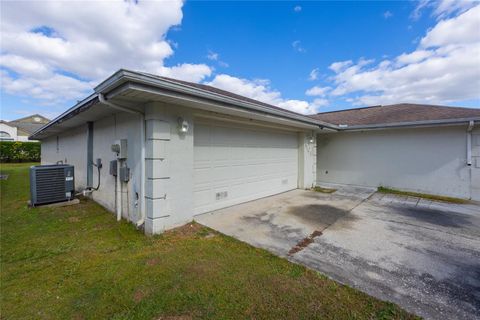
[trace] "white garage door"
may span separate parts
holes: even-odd
[[[194,206],[195,214],[198,214],[294,189],[297,188],[298,166],[298,138],[296,133],[260,129],[233,125],[228,127],[215,124],[196,123],[194,127]]]

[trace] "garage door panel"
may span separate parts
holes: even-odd
[[[290,190],[297,188],[298,166],[298,141],[297,134],[270,130],[254,129],[246,127],[226,127],[221,125],[196,123],[194,127],[194,200],[195,214],[201,213]]]

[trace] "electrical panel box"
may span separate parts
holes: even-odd
[[[128,182],[130,177],[130,168],[124,166],[120,168],[120,181],[124,182]]]
[[[30,167],[30,182],[31,204],[33,206],[44,204],[66,201],[73,200],[75,193],[74,166],[70,165],[40,165]]]
[[[110,160],[109,171],[110,175],[115,176],[116,178],[117,174],[117,160],[112,160],[111,162]]]
[[[117,157],[117,159],[127,159],[128,152],[127,147],[127,139],[119,139],[121,140],[116,140],[114,144],[112,144],[111,149],[112,151],[116,153]]]

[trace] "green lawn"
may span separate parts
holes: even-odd
[[[353,289],[338,284],[302,267],[196,224],[189,225],[156,237],[147,237],[128,223],[115,221],[114,215],[93,202],[82,200],[79,206],[29,209],[27,203],[29,193],[28,176],[28,164],[3,164],[0,171],[9,175],[8,181],[1,181],[1,319],[194,319],[198,318],[213,319],[310,319],[314,318],[347,319],[409,319],[414,317],[392,304],[380,301]]]

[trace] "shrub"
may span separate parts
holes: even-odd
[[[31,142],[9,141],[0,141],[0,162],[40,162],[40,142]]]

